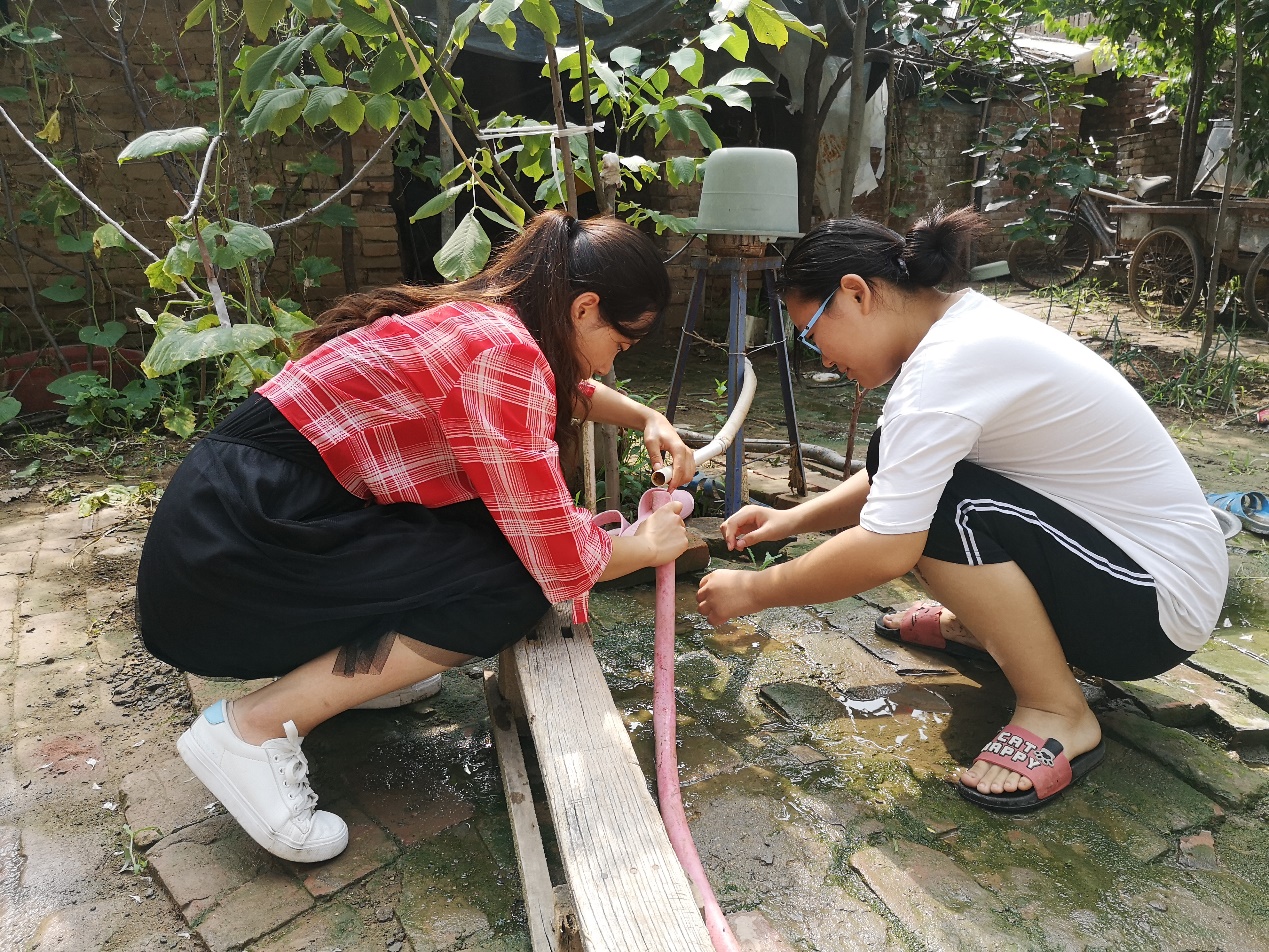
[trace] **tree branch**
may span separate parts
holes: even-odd
[[[365,163],[334,192],[316,205],[312,206],[291,219],[269,225],[263,226],[264,231],[272,233],[291,228],[313,217],[344,196],[378,158],[395,140],[404,126],[401,122],[396,127]]]

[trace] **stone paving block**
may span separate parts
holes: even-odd
[[[90,625],[87,614],[79,611],[59,611],[31,616],[20,628],[18,636],[18,655],[17,662],[20,667],[67,659],[89,645]]]
[[[1201,671],[1187,665],[1182,665],[1161,676],[1191,688],[1206,700],[1222,732],[1228,735],[1238,745],[1261,743],[1269,739],[1269,712],[1254,703],[1234,685],[1214,678]]]
[[[31,570],[34,558],[34,551],[25,551],[6,546],[0,553],[0,575],[8,575],[23,576],[28,574]]]
[[[196,926],[202,918],[236,890],[262,876],[270,876],[268,883],[280,876],[270,855],[251,840],[232,817],[222,814],[185,828],[161,840],[146,853],[151,868],[175,901],[188,922]],[[286,880],[310,902],[311,898],[294,882]]]
[[[838,854],[841,838],[855,839],[867,821],[850,803],[839,810],[832,804],[795,794],[796,810],[789,810],[788,789],[779,777],[761,768],[749,767],[735,774],[692,785],[683,792],[693,836],[720,905],[734,909],[760,909],[776,932],[794,947],[827,950],[843,949],[843,936],[850,936],[852,948],[887,950],[889,929],[883,917],[859,898],[858,890],[843,886]]]
[[[1170,671],[1158,677],[1139,681],[1107,681],[1111,686],[1137,703],[1151,719],[1168,726],[1178,727],[1197,726],[1206,722],[1211,712],[1208,702],[1196,692],[1190,682],[1182,676],[1175,676]]]
[[[112,939],[125,928],[125,915],[130,915],[136,904],[129,895],[100,899],[93,903],[81,903],[64,907],[49,914],[41,921],[34,935],[24,949],[28,952],[71,952],[75,950],[103,949],[108,947]]]
[[[18,603],[18,613],[21,618],[25,618],[64,611],[69,607],[74,607],[77,596],[76,590],[71,586],[61,582],[43,579],[28,579],[22,590],[21,598]]]
[[[120,789],[128,822],[134,829],[157,828],[164,837],[204,821],[213,813],[206,807],[215,800],[212,796],[177,755],[124,776]]]
[[[383,827],[407,847],[471,819],[475,814],[474,806],[451,791],[441,789],[430,791],[415,788],[407,790],[399,789],[362,789],[352,791],[358,804],[366,814]]]
[[[284,927],[251,944],[251,952],[327,952],[337,949],[341,952],[383,952],[389,943],[387,939],[397,928],[395,921],[384,924],[365,920],[358,910],[343,902],[333,902],[312,908]]]
[[[1103,763],[1081,784],[1089,802],[1109,805],[1122,813],[1134,818],[1156,833],[1166,837],[1181,831],[1212,825],[1223,811],[1209,798],[1196,790],[1152,758],[1112,739],[1107,739],[1107,754]]]
[[[312,896],[320,898],[336,893],[352,883],[372,873],[395,859],[399,851],[392,839],[362,812],[346,802],[322,806],[344,819],[349,829],[349,843],[343,853],[331,860],[316,864],[285,863],[292,873]]]
[[[10,608],[2,608],[0,612],[0,662],[12,661],[14,648],[16,619],[14,611]]]
[[[46,727],[51,730],[64,730],[76,710],[91,710],[97,715],[100,682],[93,682],[93,671],[89,660],[73,659],[53,663],[15,668],[13,694],[15,726],[24,735],[40,734]]]
[[[1006,910],[998,898],[975,882],[971,876],[945,855],[916,843],[900,839],[883,846],[869,846],[851,855],[850,864],[891,912],[928,947],[935,950],[989,949],[996,950],[1031,950],[1034,944],[1009,926],[1005,917]]]
[[[475,830],[465,823],[428,840],[405,854],[398,865],[402,879],[401,899],[397,906],[397,914],[415,952],[440,952],[454,947],[483,948],[478,938],[487,934],[491,923],[512,920],[512,906],[521,902],[515,870],[500,870],[493,862]]]
[[[197,930],[211,952],[224,952],[241,947],[280,928],[314,906],[314,899],[290,878],[276,869],[271,869],[223,896],[221,902],[198,923]]]
[[[1269,666],[1259,659],[1233,647],[1217,645],[1205,651],[1192,655],[1186,663],[1218,679],[1231,681],[1242,686],[1253,702],[1269,711]],[[1257,652],[1262,657],[1269,657],[1269,653]]]
[[[946,654],[913,648],[881,638],[874,633],[873,626],[879,613],[890,608],[899,609],[923,599],[923,593],[896,587],[907,584],[900,580],[857,597],[823,605],[826,621],[834,628],[843,632],[855,643],[871,655],[888,665],[897,673],[907,675],[954,673],[957,669],[951,665]],[[907,596],[892,604],[889,595]]]
[[[1181,730],[1164,726],[1138,715],[1115,711],[1102,715],[1102,723],[1109,733],[1125,743],[1153,756],[1192,785],[1224,806],[1237,808],[1269,792],[1269,777],[1230,759],[1195,737]]]
[[[728,915],[727,920],[742,952],[794,952],[793,948],[785,941],[766,918],[759,911],[749,911]]]

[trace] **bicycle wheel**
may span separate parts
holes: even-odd
[[[1172,226],[1160,226],[1147,233],[1134,251],[1129,263],[1128,280],[1129,298],[1138,314],[1147,320],[1179,323],[1191,314],[1199,300],[1203,280],[1201,264],[1203,260],[1196,238],[1188,229]]]
[[[1014,242],[1010,247],[1007,258],[1012,276],[1026,287],[1037,290],[1067,286],[1082,277],[1091,267],[1097,245],[1095,237],[1087,227],[1066,213],[1051,213],[1057,220],[1054,231],[1055,238],[1025,238]]]
[[[1269,245],[1254,257],[1244,280],[1244,300],[1248,319],[1262,327],[1269,327]]]

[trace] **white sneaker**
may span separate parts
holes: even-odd
[[[337,815],[314,809],[318,798],[308,783],[308,765],[301,748],[302,741],[292,720],[284,723],[285,737],[269,740],[258,746],[246,743],[234,733],[227,719],[224,699],[206,709],[177,741],[178,751],[191,770],[258,844],[277,857],[298,862],[316,862],[329,859],[344,851],[348,841],[347,825]]]
[[[396,708],[435,696],[441,689],[442,674],[438,674],[408,686],[372,699],[354,707],[353,710],[366,710]]]

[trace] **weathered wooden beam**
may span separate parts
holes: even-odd
[[[533,639],[521,640],[512,651],[522,700],[535,746],[558,845],[585,952],[711,952],[712,946],[686,877],[673,852],[620,715],[615,706],[593,648],[588,625],[573,625],[571,637],[563,637],[555,612],[545,616]]]
[[[493,671],[485,671],[484,689],[512,827],[513,839],[524,895],[533,952],[562,952],[557,940],[555,896],[548,869],[522,750],[511,710],[499,691],[499,678]]]

